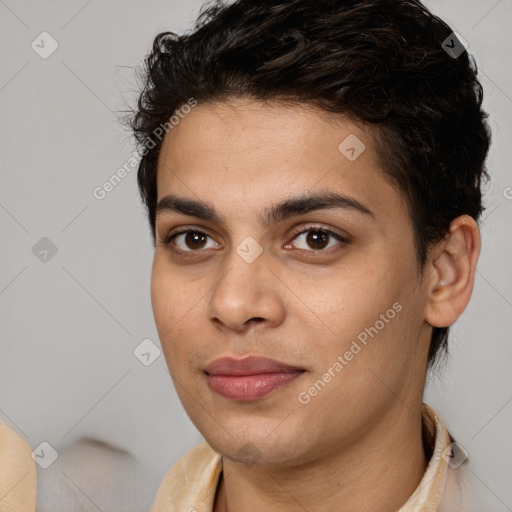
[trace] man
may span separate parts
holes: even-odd
[[[201,13],[194,32],[180,37],[168,32],[158,35],[146,63],[146,81],[132,125],[142,149],[138,180],[155,242],[152,288],[152,307],[169,370],[183,406],[207,442],[188,453],[170,470],[160,488],[153,510],[234,512],[311,510],[336,511],[481,511],[464,486],[462,470],[456,468],[466,457],[434,410],[421,402],[427,371],[447,345],[448,328],[463,312],[471,296],[480,246],[478,220],[482,212],[481,181],[488,177],[484,164],[490,142],[475,65],[452,30],[416,0],[240,0],[230,5],[216,4]]]

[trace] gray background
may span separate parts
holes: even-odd
[[[0,216],[2,242],[0,277],[1,339],[0,376],[0,420],[17,430],[34,449],[47,441],[60,455],[48,469],[40,469],[40,510],[52,510],[52,500],[68,500],[82,510],[148,510],[163,476],[174,461],[202,439],[183,412],[175,393],[162,355],[146,367],[132,353],[145,338],[159,343],[151,312],[149,290],[152,253],[150,234],[137,192],[135,169],[101,201],[91,193],[127,162],[134,149],[130,133],[119,124],[119,112],[133,104],[138,88],[134,71],[149,49],[155,34],[163,29],[181,32],[190,26],[202,3],[196,0],[29,1],[0,0],[1,65],[0,70],[1,159]],[[510,332],[512,328],[512,278],[509,259],[512,251],[512,172],[512,65],[512,0],[433,0],[425,3],[461,34],[478,60],[494,137],[488,165],[492,179],[485,196],[487,208],[482,226],[483,245],[472,301],[451,333],[451,355],[443,369],[432,377],[424,399],[439,411],[452,433],[470,454],[471,468],[481,485],[478,490],[497,511],[512,510],[511,463],[512,385]],[[58,42],[58,50],[43,60],[30,45],[45,30]],[[56,246],[56,254],[40,252],[48,248],[45,236]],[[114,452],[90,440],[102,441],[118,449]]]

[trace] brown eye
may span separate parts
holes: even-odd
[[[349,241],[341,236],[329,230],[318,228],[309,228],[298,233],[293,240],[293,244],[297,249],[309,251],[320,251],[331,248],[336,245],[341,245],[349,243]]]
[[[164,242],[167,246],[171,244],[177,247],[178,250],[182,252],[198,252],[203,249],[214,248],[218,245],[212,240],[210,236],[203,232],[196,230],[186,230],[168,237]]]
[[[329,234],[324,231],[319,230],[315,231],[311,230],[307,236],[306,241],[311,248],[315,250],[320,250],[325,248],[328,244],[330,238]]]
[[[184,241],[188,248],[194,250],[203,248],[206,245],[207,235],[203,233],[191,231],[187,233],[186,232]]]

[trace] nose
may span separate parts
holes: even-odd
[[[285,305],[279,290],[279,281],[268,266],[264,252],[254,261],[250,263],[243,260],[235,251],[224,268],[224,272],[215,285],[206,308],[208,318],[219,330],[243,332],[255,324],[266,324],[270,327],[275,327],[282,323],[285,317]]]

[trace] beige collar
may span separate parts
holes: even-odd
[[[177,511],[212,512],[217,488],[222,469],[221,456],[210,448],[206,441],[190,451],[175,464],[166,475],[160,487],[151,512],[170,512]],[[433,445],[433,452],[424,476],[417,488],[405,505],[400,508],[398,512],[437,512],[441,501],[448,464],[442,454],[450,444],[450,437],[441,419],[434,410],[427,405],[423,404],[423,420],[424,432]]]
[[[0,510],[12,512],[34,512],[36,508],[37,480],[36,475],[36,466],[34,461],[31,456],[31,450],[28,444],[13,430],[4,424],[0,424]]]
[[[433,452],[425,473],[420,483],[405,505],[400,508],[398,512],[437,512],[442,498],[448,465],[446,455],[443,454],[449,446],[451,442],[449,434],[441,419],[433,409],[426,404],[423,404],[423,427],[425,436],[430,439],[433,446]]]

